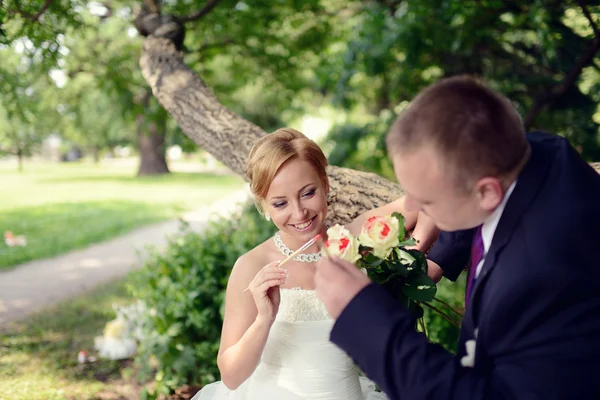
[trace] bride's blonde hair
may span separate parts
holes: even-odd
[[[296,159],[309,162],[327,188],[329,184],[326,169],[328,163],[324,154],[318,145],[300,132],[291,128],[282,128],[257,140],[250,152],[246,167],[246,175],[250,183],[250,188],[256,199],[258,211],[263,213],[261,203],[266,198],[270,185],[281,166],[289,160]]]

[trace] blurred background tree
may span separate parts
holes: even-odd
[[[445,76],[466,73],[481,76],[515,102],[528,128],[547,130],[567,137],[588,161],[600,158],[598,104],[600,100],[599,9],[597,2],[587,0],[558,2],[546,0],[510,1],[428,1],[397,0],[363,1],[309,0],[291,2],[194,0],[189,2],[133,1],[99,2],[55,0],[33,1],[26,4],[11,0],[2,8],[2,51],[15,61],[1,66],[4,80],[0,87],[2,102],[11,104],[17,90],[29,87],[25,80],[10,79],[26,67],[32,76],[51,75],[60,101],[58,105],[59,121],[58,131],[94,155],[117,142],[136,144],[141,157],[139,175],[169,172],[163,149],[177,129],[153,97],[139,70],[140,47],[149,26],[181,26],[172,39],[180,43],[186,65],[199,74],[224,105],[268,131],[296,122],[304,114],[317,114],[324,109],[333,109],[337,125],[331,131],[328,147],[336,164],[373,171],[391,177],[382,137],[393,119],[419,90]],[[92,86],[110,107],[89,98]],[[36,101],[19,106],[24,110],[35,110]],[[87,107],[75,100],[88,98]]]

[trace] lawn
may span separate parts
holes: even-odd
[[[60,304],[0,332],[0,399],[23,400],[135,399],[139,398],[141,385],[136,382],[134,370],[130,361],[121,361],[99,360],[93,363],[80,365],[77,360],[77,354],[82,348],[93,354],[93,338],[102,334],[105,323],[115,317],[112,304],[130,304],[132,300],[125,290],[126,279],[97,288],[92,293]]]
[[[3,240],[0,244],[0,269],[5,269],[27,261],[53,256],[122,234],[142,225],[180,216],[183,211],[201,208],[242,187],[242,179],[236,176],[210,173],[188,172],[176,172],[169,175],[135,178],[136,167],[135,163],[117,165],[113,164],[71,163],[63,164],[25,163],[25,172],[19,173],[12,163],[2,162],[0,166],[0,185],[2,192],[0,199],[0,232],[12,231],[16,235],[26,235],[27,247],[8,247]]]

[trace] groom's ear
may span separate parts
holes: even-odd
[[[477,196],[480,208],[486,211],[490,212],[496,209],[496,208],[502,201],[504,194],[500,180],[494,177],[485,177],[478,180],[475,186]]]

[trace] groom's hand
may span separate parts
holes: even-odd
[[[371,282],[368,277],[364,274],[353,264],[336,257],[324,257],[316,264],[315,283],[317,296],[324,304],[332,318],[337,319],[343,310],[358,293]]]

